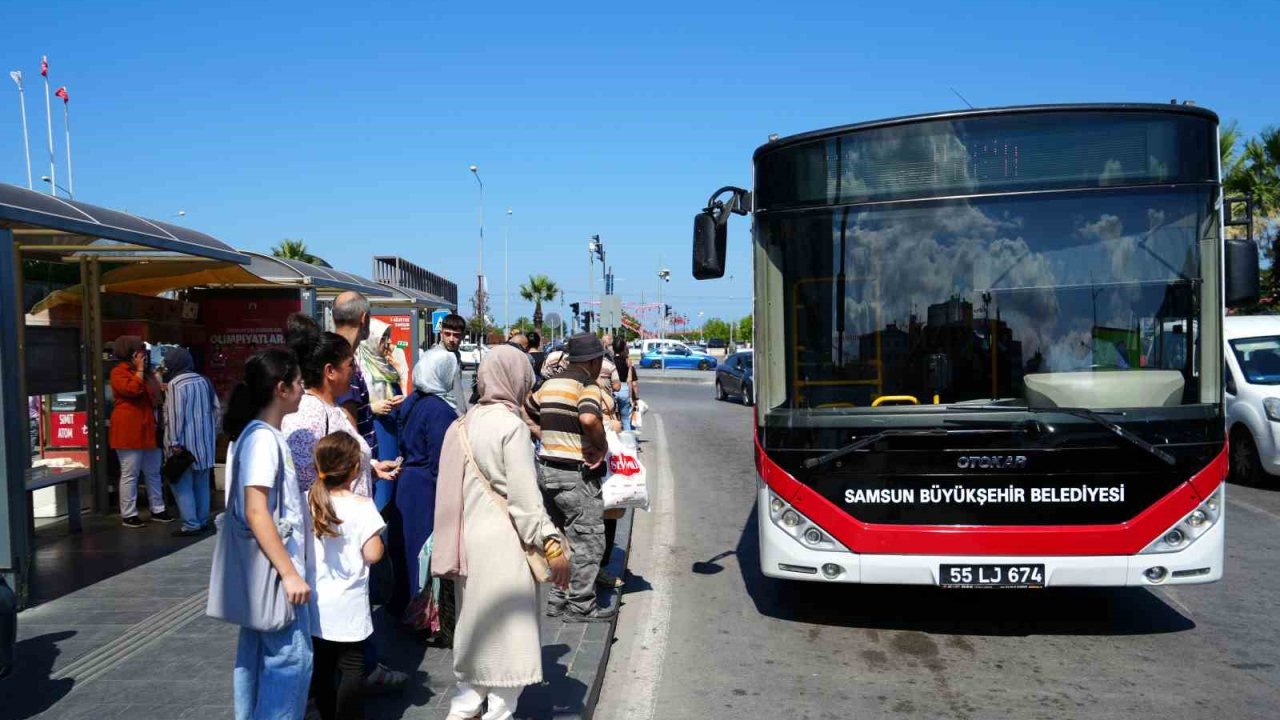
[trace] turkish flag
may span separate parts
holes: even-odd
[[[61,86],[55,93],[55,95],[63,100],[64,104],[69,102],[69,95],[65,86]]]
[[[47,78],[48,72],[48,65],[47,56],[42,56],[41,67],[41,75]]]

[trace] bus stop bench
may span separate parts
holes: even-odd
[[[25,489],[29,492],[64,484],[68,486],[66,491],[69,529],[71,533],[79,534],[82,530],[82,523],[80,497],[78,482],[90,476],[89,468],[72,468],[38,467],[26,469]],[[31,524],[35,525],[32,517]]]

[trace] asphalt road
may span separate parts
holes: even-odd
[[[653,411],[644,432],[643,457],[652,476],[653,512],[637,514],[626,598],[596,718],[632,720],[700,718],[1139,718],[1166,717],[1277,718],[1280,708],[1280,488],[1228,487],[1228,562],[1225,579],[1217,584],[1154,590],[950,591],[922,588],[829,585],[775,581],[760,575],[756,533],[750,408],[712,400],[710,386],[652,382],[641,388]]]

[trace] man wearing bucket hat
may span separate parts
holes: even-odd
[[[603,418],[601,389],[596,382],[605,352],[601,340],[588,332],[569,337],[566,350],[568,365],[564,371],[548,379],[526,402],[526,411],[541,441],[538,457],[539,480],[548,512],[565,535],[571,550],[571,578],[567,592],[558,588],[551,588],[548,613],[552,617],[563,617],[566,622],[606,622],[616,614],[616,606],[602,610],[597,604],[595,585],[600,562],[605,547],[603,507],[600,488],[606,471],[605,457],[607,446]]]

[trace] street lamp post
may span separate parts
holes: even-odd
[[[478,166],[472,164],[469,168],[479,185],[479,255],[477,281],[476,312],[479,323],[479,335],[477,346],[483,349],[485,337],[485,307],[483,261],[484,239],[484,185],[478,173]]]
[[[46,183],[51,185],[54,190],[53,194],[56,194],[56,190],[61,190],[70,199],[74,199],[73,195],[70,191],[58,184],[49,176],[42,176],[41,180]]]
[[[512,210],[509,206],[506,212],[506,225],[504,233],[504,323],[509,333],[511,324],[509,313],[509,297],[510,299],[509,286],[508,264],[509,256],[509,234]]]

